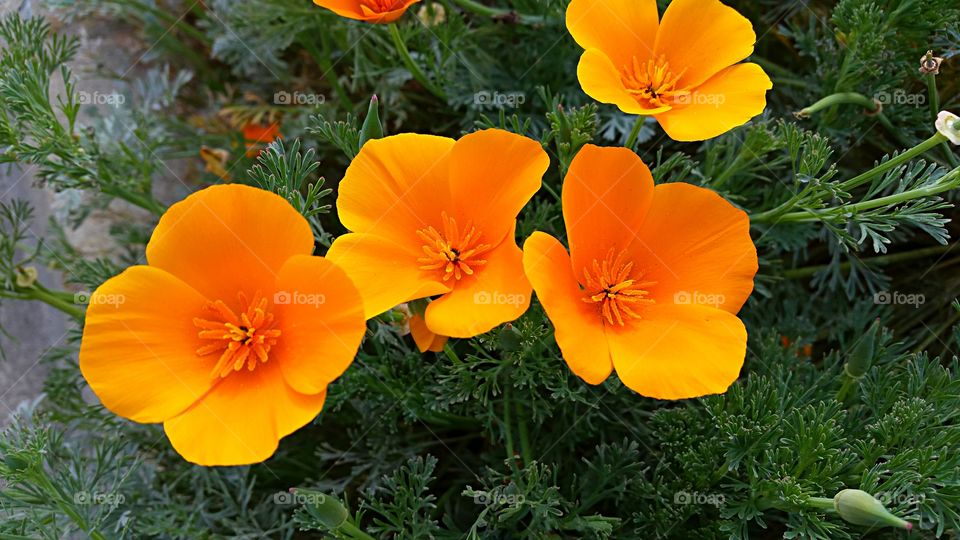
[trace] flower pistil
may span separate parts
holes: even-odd
[[[258,291],[250,303],[241,291],[238,295],[240,306],[245,308],[238,316],[223,300],[211,301],[204,308],[214,316],[215,320],[193,318],[194,325],[200,330],[198,334],[199,339],[213,342],[196,349],[198,356],[206,356],[215,353],[220,353],[220,358],[211,372],[211,377],[224,378],[232,372],[241,370],[246,363],[248,371],[253,371],[258,362],[267,363],[269,350],[275,345],[281,333],[280,329],[274,328],[274,315],[267,311],[267,301]]]
[[[633,261],[626,261],[626,251],[617,252],[612,247],[602,261],[594,259],[591,265],[583,270],[583,288],[586,295],[582,297],[582,302],[599,304],[601,316],[611,325],[625,326],[624,315],[629,319],[640,319],[641,315],[636,310],[639,305],[655,303],[653,299],[647,298],[649,292],[647,288],[657,283],[653,281],[641,281],[642,273],[634,271]],[[630,277],[635,273],[637,277]]]
[[[676,88],[679,79],[683,76],[683,72],[676,74],[672,73],[668,62],[662,57],[657,60],[651,59],[644,64],[634,55],[631,65],[625,65],[621,70],[621,79],[627,91],[641,104],[645,102],[652,108],[670,106],[677,102],[682,102],[683,98],[689,95],[689,91]]]
[[[453,278],[460,280],[465,275],[473,275],[477,267],[487,264],[487,259],[478,258],[493,247],[481,242],[481,234],[475,226],[468,224],[461,232],[454,218],[449,217],[445,211],[441,216],[443,225],[443,234],[432,226],[418,230],[417,234],[425,243],[422,248],[425,257],[418,258],[419,268],[423,270],[443,270],[442,280],[447,281]]]

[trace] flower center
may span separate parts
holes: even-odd
[[[212,314],[211,319],[193,318],[194,325],[200,330],[197,336],[206,343],[195,352],[201,357],[216,353],[221,356],[211,372],[211,377],[225,377],[232,372],[241,370],[245,364],[248,370],[253,371],[258,362],[267,362],[270,349],[275,345],[281,333],[279,329],[274,328],[274,316],[266,311],[267,300],[258,291],[252,301],[248,302],[243,292],[238,294],[240,306],[244,309],[238,315],[221,300],[209,302],[204,309]]]
[[[360,0],[360,8],[363,13],[367,15],[389,12],[399,8],[402,4],[402,0]]]
[[[628,92],[641,104],[646,104],[652,108],[657,108],[683,102],[684,98],[690,95],[690,91],[675,88],[683,72],[675,74],[670,71],[669,64],[662,56],[655,60],[651,59],[642,64],[634,55],[631,65],[625,65],[621,70],[621,80]]]
[[[599,305],[600,314],[610,324],[625,325],[624,319],[640,319],[641,315],[635,310],[641,305],[654,303],[653,299],[647,298],[649,292],[645,289],[657,283],[653,281],[640,281],[642,273],[633,271],[633,262],[626,262],[626,252],[622,251],[615,255],[615,251],[612,247],[603,260],[594,259],[591,266],[584,269],[583,274],[584,280],[583,289],[586,294],[581,301]]]
[[[421,270],[443,270],[442,280],[447,281],[453,278],[460,280],[465,275],[473,275],[477,268],[486,264],[487,260],[479,257],[492,247],[488,244],[481,243],[481,234],[472,224],[468,224],[461,232],[455,220],[442,212],[443,233],[431,226],[418,230],[417,234],[425,243],[422,248],[425,256],[417,259]]]

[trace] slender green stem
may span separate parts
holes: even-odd
[[[61,291],[51,291],[35,284],[29,288],[21,289],[14,293],[0,293],[0,296],[20,300],[35,300],[40,301],[57,309],[78,321],[83,321],[84,317],[84,311],[77,307],[68,300],[64,299],[72,296],[65,292]]]
[[[373,537],[363,531],[356,525],[349,519],[343,522],[337,529],[337,531],[345,534],[352,539],[367,540],[375,540]]]
[[[449,341],[445,345],[443,350],[448,359],[456,365],[463,364],[456,353],[452,348]]]
[[[844,373],[844,380],[841,386],[836,395],[836,401],[843,403],[849,391],[856,382],[856,379]]]
[[[532,463],[533,459],[530,443],[529,432],[526,417],[519,401],[516,402],[518,430],[519,430],[519,440],[524,467],[528,467]]]
[[[491,7],[472,0],[452,0],[452,2],[467,11],[483,16],[495,18],[511,18],[517,22],[524,24],[542,24],[546,21],[545,17],[521,14],[509,9]]]
[[[807,499],[807,506],[818,509],[822,510],[835,511],[836,507],[833,498],[815,497],[811,497]]]
[[[953,245],[942,245],[930,247],[899,253],[869,258],[865,260],[866,263],[883,266],[944,253],[953,247]],[[831,265],[817,265],[785,270],[782,275],[788,279],[797,279],[809,277],[824,269],[831,267]],[[848,269],[853,265],[849,262],[839,264],[839,268],[842,272]]]
[[[398,53],[413,77],[425,88],[439,98],[445,100],[446,96],[444,92],[430,81],[413,59],[400,33],[398,26],[394,23],[389,23],[388,26],[391,37]]]
[[[939,96],[936,81],[936,75],[932,73],[927,73],[925,76],[928,92],[928,99],[930,107],[931,117],[931,121],[935,121],[939,112]]]
[[[511,420],[510,387],[510,383],[509,380],[506,387],[505,385],[503,400],[503,418],[505,441],[507,456],[513,468],[516,468],[515,457],[515,452],[513,442]]]
[[[640,131],[645,121],[645,116],[637,116],[636,120],[625,144],[625,147],[633,151],[640,132]]]
[[[879,112],[880,107],[874,100],[867,97],[862,94],[854,92],[842,92],[829,95],[823,98],[811,105],[796,112],[795,115],[800,118],[806,118],[824,109],[834,106],[844,104],[849,104],[858,105],[864,108],[869,112],[874,113]]]

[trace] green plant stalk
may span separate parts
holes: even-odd
[[[473,0],[450,0],[455,4],[466,11],[479,15],[495,18],[515,17],[516,21],[525,24],[542,24],[546,21],[543,17],[530,15],[520,14],[508,9],[490,7]]]
[[[645,121],[645,117],[641,115],[638,115],[631,131],[625,144],[625,147],[633,151],[640,131]]]
[[[73,318],[79,322],[84,321],[84,311],[78,308],[70,301],[65,299],[68,297],[72,299],[72,295],[63,291],[51,291],[35,283],[32,287],[21,289],[14,293],[6,292],[0,292],[0,297],[22,300],[37,300],[57,309]]]
[[[412,58],[400,33],[396,23],[389,23],[388,26],[391,37],[397,51],[410,73],[419,83],[436,96],[441,99],[446,100],[446,96],[444,92],[431,82]]]
[[[943,253],[952,248],[954,245],[940,245],[899,253],[880,256],[867,259],[864,262],[877,265],[887,265]],[[831,265],[817,265],[785,270],[782,275],[788,279],[797,279],[809,277],[824,269],[831,267]],[[839,270],[845,270],[851,268],[851,262],[840,263]]]
[[[348,519],[339,526],[336,531],[344,534],[353,539],[366,540],[375,540],[373,537],[363,531],[348,518]]]
[[[533,459],[531,450],[529,432],[524,412],[519,402],[517,402],[516,405],[517,420],[519,433],[519,440],[524,467],[528,467],[532,463]]]
[[[795,113],[796,117],[806,118],[824,109],[838,105],[847,104],[858,105],[866,109],[872,113],[879,112],[880,108],[876,102],[860,93],[852,92],[842,92],[829,95],[806,107]]]
[[[515,456],[512,434],[511,417],[510,388],[509,381],[504,390],[503,407],[503,418],[505,441],[507,456],[512,468],[516,469]]]

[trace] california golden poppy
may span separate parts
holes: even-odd
[[[578,44],[585,49],[578,66],[578,78],[585,93],[600,102],[614,104],[625,113],[654,116],[668,135],[677,141],[693,141],[711,138],[743,124],[765,109],[765,92],[773,87],[762,67],[752,63],[736,64],[752,54],[756,37],[750,22],[736,11],[717,0],[673,0],[658,21],[657,0],[572,0],[566,11],[566,27]]]
[[[446,336],[439,335],[433,332],[428,328],[424,319],[421,315],[413,314],[408,320],[409,327],[411,335],[420,352],[441,352],[449,338]]]
[[[570,252],[546,233],[536,232],[524,244],[523,267],[555,330],[555,337],[565,360],[573,372],[590,384],[600,384],[615,369],[624,385],[643,395],[663,399],[678,399],[724,392],[739,374],[745,355],[747,333],[736,314],[750,295],[758,265],[756,250],[749,234],[749,217],[712,191],[683,183],[654,185],[650,171],[635,153],[625,148],[603,148],[587,145],[573,159],[563,185],[562,204]]]
[[[424,317],[428,328],[435,334],[454,337],[473,337],[520,316],[529,306],[531,288],[522,271],[522,255],[514,239],[517,214],[538,189],[550,160],[537,141],[493,128],[469,134],[458,140],[428,135],[404,134],[367,141],[348,169],[340,184],[337,208],[342,224],[353,232],[337,237],[326,256],[346,270],[360,291],[368,319],[406,301],[440,295],[427,306]]]
[[[382,24],[393,22],[403,15],[408,8],[421,0],[314,0],[314,4],[330,10],[343,17],[368,22]]]
[[[344,272],[328,260],[311,255],[315,241],[309,224],[286,200],[272,193],[247,186],[232,184],[206,188],[173,205],[161,218],[146,248],[147,265],[131,267],[107,281],[90,297],[79,358],[82,375],[106,407],[119,415],[140,423],[162,422],[173,447],[187,460],[202,465],[238,465],[263,461],[273,454],[280,439],[311,421],[323,407],[327,386],[350,365],[366,328],[359,293]]]
[[[265,125],[261,124],[249,123],[243,127],[242,132],[247,150],[246,157],[256,157],[269,144],[282,137],[280,130],[280,126],[278,122],[274,122]]]

